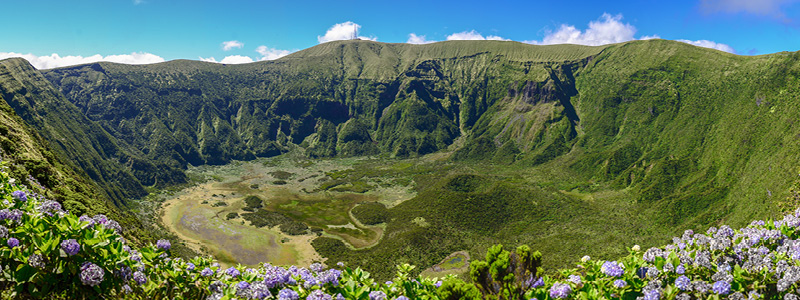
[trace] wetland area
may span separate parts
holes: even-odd
[[[415,196],[413,179],[386,176],[382,170],[387,167],[377,159],[357,158],[310,160],[285,156],[266,158],[220,166],[206,166],[190,168],[188,173],[199,180],[194,185],[172,193],[163,192],[159,216],[162,224],[195,251],[212,255],[227,264],[255,265],[265,261],[281,265],[306,265],[324,260],[311,246],[311,241],[320,235],[341,240],[352,249],[371,247],[380,241],[384,233],[385,223],[368,222],[366,226],[351,212],[353,208],[364,203],[390,208]]]

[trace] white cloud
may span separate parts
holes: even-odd
[[[220,61],[220,63],[227,64],[236,64],[251,63],[255,61],[251,58],[247,56],[237,55],[233,55],[231,56],[227,56]]]
[[[582,31],[571,25],[562,24],[558,30],[554,32],[549,32],[542,41],[524,41],[527,43],[544,45],[557,44],[573,44],[588,45],[592,46],[623,42],[633,40],[636,28],[629,24],[621,22],[622,16],[621,14],[613,16],[605,12],[600,19],[590,22],[586,30]]]
[[[677,40],[677,41],[701,47],[709,48],[718,50],[730,53],[734,53],[736,51],[732,47],[726,44],[718,43],[712,41],[706,40],[700,40],[694,41],[682,39]]]
[[[621,22],[622,16],[621,14],[615,16],[605,13],[597,20],[590,22],[586,30],[582,31],[571,25],[566,24],[562,24],[558,30],[554,32],[548,32],[542,41],[522,41],[526,43],[541,45],[560,44],[576,44],[594,46],[607,44],[618,43],[635,40],[636,28],[630,24]],[[731,53],[736,51],[728,45],[707,40],[701,40],[693,41],[682,39],[676,41],[678,41],[702,47],[710,48]],[[661,39],[659,35],[656,34],[639,37],[638,40]]]
[[[465,31],[451,34],[452,35],[447,36],[446,40],[492,40],[505,41],[509,41],[509,39],[506,39],[499,36],[495,36],[491,35],[485,37],[474,30],[469,31]]]
[[[473,30],[468,32],[466,31],[452,34],[446,37],[447,40],[485,40],[485,38],[480,34]]]
[[[257,60],[261,61],[266,60],[274,60],[290,54],[295,51],[284,50],[271,48],[262,45],[255,50],[262,56]]]
[[[427,40],[425,35],[423,35],[419,36],[414,33],[411,33],[406,43],[413,44],[425,44],[437,42],[431,40]]]
[[[700,0],[702,9],[707,13],[721,12],[728,13],[744,13],[762,16],[767,16],[780,18],[784,18],[785,14],[783,10],[784,7],[799,1],[797,0]]]
[[[234,40],[230,41],[225,41],[221,43],[221,46],[224,51],[228,51],[233,49],[236,48],[241,48],[245,45],[244,44],[238,41]]]
[[[104,61],[128,64],[148,64],[162,62],[166,61],[161,57],[150,53],[140,52],[135,52],[130,54],[102,56],[98,54],[86,57],[80,56],[61,56],[56,53],[46,56],[39,56],[31,54],[23,54],[11,52],[0,52],[0,59],[4,59],[14,57],[20,57],[25,59],[38,69],[48,69],[74,65],[91,63],[100,61]]]
[[[143,0],[133,0],[134,5],[137,5],[145,3],[145,1]]]
[[[374,37],[369,37],[359,36],[358,33],[361,27],[360,25],[350,21],[347,22],[335,24],[326,32],[324,36],[318,36],[318,42],[323,43],[331,41],[342,40],[349,40],[357,38],[364,40],[370,40],[374,41],[378,39]]]
[[[251,63],[255,61],[251,58],[247,56],[237,55],[230,55],[232,56],[227,56],[222,59],[221,61],[217,61],[214,57],[202,58],[204,57],[197,57],[200,61],[216,63],[225,64],[240,64]]]

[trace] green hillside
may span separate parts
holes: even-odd
[[[528,244],[544,252],[546,265],[560,265],[589,250],[611,259],[628,251],[619,242],[657,245],[687,228],[702,228],[722,222],[735,226],[776,213],[774,205],[785,198],[800,166],[798,112],[800,89],[800,52],[744,57],[672,41],[650,40],[595,47],[569,45],[539,46],[497,41],[451,41],[424,45],[388,44],[366,41],[340,41],[321,44],[277,60],[240,65],[226,65],[181,60],[151,65],[97,63],[38,72],[16,59],[10,72],[15,81],[3,80],[4,97],[17,114],[47,141],[47,146],[71,160],[116,201],[142,196],[146,187],[164,187],[187,181],[184,171],[190,165],[217,165],[298,151],[307,159],[373,155],[389,162],[378,165],[362,164],[346,180],[380,175],[405,176],[415,182],[416,197],[389,209],[384,237],[378,245],[364,250],[352,250],[339,240],[322,237],[314,241],[315,250],[328,258],[364,265],[386,266],[406,262],[427,268],[457,250],[482,253],[493,243]]]
[[[62,106],[72,106],[27,62],[21,59],[8,59],[0,61],[0,161],[4,162],[10,175],[19,179],[18,184],[22,184],[43,197],[60,201],[68,211],[78,214],[104,214],[121,221],[133,232],[140,233],[141,226],[137,226],[138,222],[129,214],[119,209],[103,190],[114,190],[114,186],[100,179],[88,177],[86,171],[98,169],[91,166],[97,162],[88,157],[91,153],[85,147],[91,148],[94,141],[89,139],[83,129],[73,123],[63,124],[72,120],[49,119],[43,116],[32,117],[40,109],[54,109],[47,105]],[[61,96],[62,103],[57,104],[45,102]],[[75,154],[82,153],[76,157],[71,157],[61,151],[67,151]],[[74,116],[85,119],[79,113]],[[53,143],[48,143],[48,139],[54,139]],[[80,140],[87,144],[79,145]],[[37,124],[35,128],[28,124]],[[57,131],[64,135],[55,135]],[[32,119],[25,120],[24,116]]]

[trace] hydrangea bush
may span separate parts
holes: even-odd
[[[755,221],[745,228],[735,230],[727,226],[711,228],[706,233],[696,233],[689,230],[666,246],[644,250],[637,246],[632,247],[629,255],[613,261],[582,258],[574,268],[545,272],[540,267],[541,255],[522,245],[510,253],[498,245],[489,249],[485,261],[474,261],[470,267],[473,284],[450,276],[442,280],[411,276],[414,266],[400,265],[394,280],[383,283],[376,282],[365,270],[346,268],[343,264],[333,269],[317,263],[307,267],[262,265],[255,267],[236,266],[224,268],[212,258],[198,257],[188,260],[169,256],[171,242],[164,240],[139,248],[129,245],[122,236],[122,229],[118,223],[103,216],[75,216],[63,210],[58,202],[48,200],[13,183],[5,172],[0,171],[0,287],[6,287],[2,297],[65,298],[158,299],[330,299],[385,300],[428,299],[696,299],[799,299],[800,269],[800,210],[777,221]]]
[[[544,285],[528,290],[526,298],[547,299],[773,299],[800,299],[797,294],[800,273],[800,210],[777,221],[754,221],[747,227],[735,230],[727,226],[713,227],[703,234],[688,230],[680,237],[673,238],[673,243],[664,247],[641,250],[637,245],[632,248],[629,255],[618,261],[595,260],[587,259],[578,264],[577,268],[562,270],[555,276],[543,276]]]

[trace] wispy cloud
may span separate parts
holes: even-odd
[[[148,64],[162,62],[166,61],[161,57],[150,53],[142,52],[136,52],[129,54],[103,56],[98,54],[86,57],[69,55],[63,57],[56,53],[46,56],[39,56],[31,54],[25,54],[10,52],[0,52],[0,59],[4,59],[14,57],[20,57],[25,59],[38,69],[48,69],[96,62],[100,61],[104,61],[129,64]]]
[[[431,40],[427,40],[425,35],[419,35],[419,36],[414,33],[411,33],[406,43],[413,44],[426,44],[436,42],[436,41]]]
[[[700,8],[706,13],[727,13],[731,14],[742,13],[775,18],[785,21],[792,21],[786,15],[784,9],[792,4],[800,2],[800,0],[700,0]]]
[[[222,46],[223,51],[227,51],[231,50],[235,48],[241,48],[245,45],[244,44],[238,41],[234,40],[230,41],[225,41],[221,43],[221,48]]]
[[[266,46],[262,45],[257,48],[256,52],[262,56],[257,60],[261,61],[266,60],[274,60],[290,54],[294,52],[294,51],[270,48]]]
[[[370,40],[374,41],[378,39],[375,37],[371,37],[359,36],[358,33],[361,27],[359,24],[349,21],[345,22],[336,24],[326,31],[325,35],[317,37],[319,43],[323,43],[331,41],[342,40],[349,40],[357,38],[364,40]]]
[[[682,39],[677,40],[677,41],[690,44],[701,47],[709,48],[718,50],[730,53],[735,53],[735,50],[730,46],[726,44],[718,43],[712,41],[706,40],[698,40],[694,41]]]
[[[134,5],[138,5],[140,4],[147,3],[143,0],[133,0]]]
[[[499,36],[490,35],[485,37],[479,33],[474,30],[469,31],[465,31],[451,34],[452,35],[447,36],[446,40],[490,40],[509,41],[509,39],[506,39]]]
[[[556,44],[573,44],[588,45],[592,46],[623,42],[633,40],[636,32],[636,28],[630,24],[621,22],[622,16],[621,14],[614,16],[605,12],[598,20],[590,22],[586,31],[581,31],[572,25],[562,24],[558,30],[553,32],[548,32],[542,41],[524,41],[527,43],[543,45]]]

